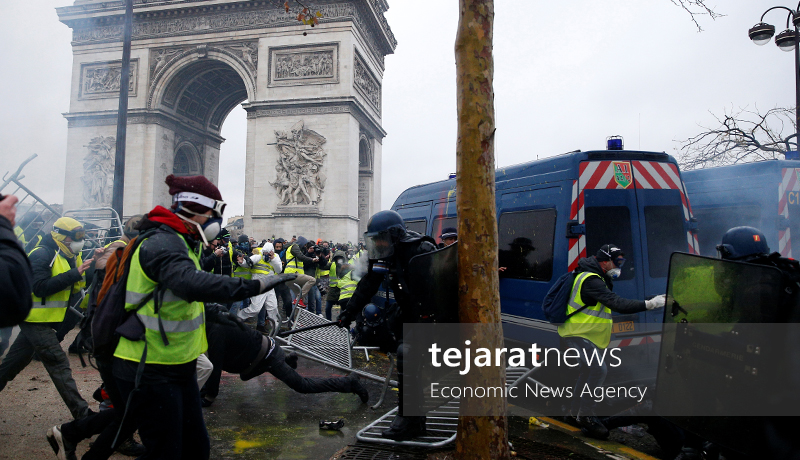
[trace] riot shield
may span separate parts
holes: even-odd
[[[783,283],[782,272],[774,267],[737,262],[674,252],[671,258],[654,410],[679,426],[706,439],[742,452],[752,452],[765,442],[766,425],[778,415],[796,415],[800,405],[795,390],[800,382],[797,369],[799,364],[797,324],[778,324],[773,322],[778,314]]]
[[[409,268],[406,276],[411,294],[417,302],[419,310],[419,316],[435,322],[458,322],[458,280],[457,257],[457,243],[456,243],[442,249],[428,253],[415,256],[409,261]]]

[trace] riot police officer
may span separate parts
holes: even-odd
[[[409,263],[412,257],[436,250],[435,243],[431,238],[407,230],[401,216],[396,211],[386,210],[374,214],[369,220],[367,231],[364,235],[368,260],[368,269],[359,282],[350,300],[338,318],[338,326],[347,328],[378,291],[385,278],[394,293],[396,302],[392,312],[386,315],[389,327],[397,342],[399,401],[399,412],[389,428],[381,434],[385,438],[401,441],[424,435],[426,421],[424,416],[403,416],[403,407],[404,354],[409,353],[402,344],[403,323],[413,323],[419,320],[418,302],[413,298],[406,282]]]

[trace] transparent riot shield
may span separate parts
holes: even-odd
[[[445,248],[432,252],[415,256],[410,260],[408,272],[406,276],[412,296],[417,300],[419,311],[417,312],[420,317],[439,323],[458,322],[458,280],[457,257],[457,242]]]
[[[797,415],[800,406],[796,389],[800,383],[800,346],[797,323],[781,324],[772,322],[780,314],[783,277],[781,271],[774,267],[729,261],[675,252],[671,258],[654,411],[681,427],[702,437],[741,452],[751,453],[765,444],[770,424],[786,415]]]

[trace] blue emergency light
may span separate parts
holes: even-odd
[[[457,175],[456,173],[451,173],[448,175],[448,179],[456,179]]]
[[[796,150],[794,151],[789,151],[785,152],[785,160],[799,160],[800,158],[800,154]]]
[[[623,150],[623,138],[620,136],[611,136],[607,138],[607,150]]]

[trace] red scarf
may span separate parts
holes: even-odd
[[[189,224],[180,218],[173,212],[161,206],[157,206],[147,214],[147,218],[151,221],[166,225],[178,232],[183,234],[195,236],[198,236],[197,228],[193,225]]]

